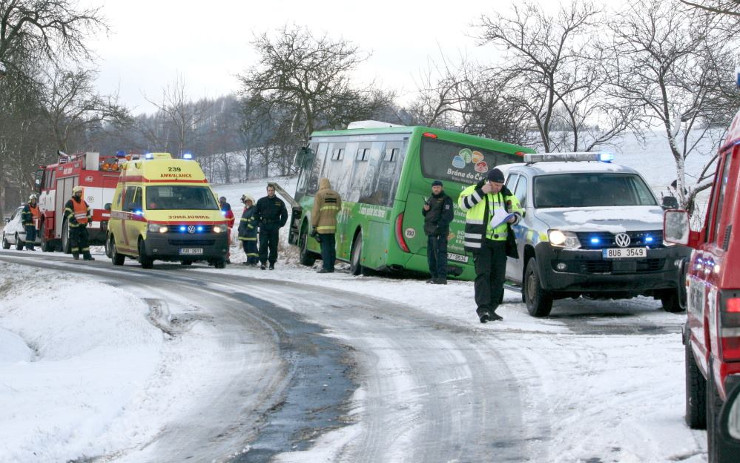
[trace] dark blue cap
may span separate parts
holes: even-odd
[[[432,182],[432,186],[443,186],[443,185],[442,181],[438,180],[436,180]]]

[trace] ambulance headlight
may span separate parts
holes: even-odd
[[[218,225],[215,225],[213,228],[213,232],[216,233],[220,233],[224,232],[226,227]]]
[[[563,231],[555,229],[556,230],[548,230],[548,238],[551,245],[556,247],[560,247],[568,249],[574,249],[580,247],[580,242],[576,234],[572,232],[568,231]]]
[[[152,233],[167,233],[168,229],[168,227],[164,225],[155,224],[151,222],[148,226],[148,231]]]

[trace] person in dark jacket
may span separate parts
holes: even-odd
[[[69,229],[69,238],[71,251],[75,260],[79,259],[80,252],[83,252],[83,260],[96,260],[91,256],[88,241],[88,233],[87,226],[92,223],[92,210],[82,197],[83,189],[79,184],[72,189],[73,194],[71,198],[65,205],[65,213]]]
[[[254,200],[252,196],[248,194],[244,194],[241,198],[244,208],[240,221],[238,229],[238,239],[242,242],[243,248],[247,258],[245,265],[252,266],[256,266],[258,262],[257,231],[257,224],[255,214]]]
[[[439,284],[447,284],[447,245],[449,230],[449,226],[453,219],[454,215],[452,199],[444,192],[443,183],[436,179],[432,184],[432,194],[425,203],[422,210],[424,217],[424,231],[427,236],[427,253],[429,269],[431,277],[426,283]]]
[[[25,246],[27,250],[34,251],[35,249],[34,243],[36,239],[38,225],[40,221],[41,214],[37,202],[37,194],[31,194],[27,203],[24,207],[21,213],[21,218],[26,234]]]
[[[260,198],[255,207],[255,215],[259,229],[259,258],[262,270],[266,269],[266,263],[269,262],[269,269],[273,271],[278,254],[279,229],[283,227],[287,222],[288,216],[287,210],[284,202],[275,195],[275,185],[270,182],[267,186],[267,196]]]
[[[232,229],[235,223],[235,217],[230,204],[227,201],[226,197],[222,196],[219,199],[219,206],[223,216],[227,219],[227,241],[228,249],[226,259],[226,263],[231,263],[230,258],[230,251],[232,240]]]
[[[328,178],[321,178],[319,184],[319,189],[315,197],[312,211],[311,220],[313,231],[317,233],[319,237],[318,239],[321,247],[322,267],[317,273],[330,273],[334,272],[336,256],[336,243],[335,236],[337,225],[337,214],[341,211],[342,205],[342,201],[340,195],[332,189]]]

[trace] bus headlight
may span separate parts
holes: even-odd
[[[580,242],[576,234],[572,232],[568,231],[554,230],[548,230],[548,239],[552,246],[565,248],[570,249],[580,248]]]

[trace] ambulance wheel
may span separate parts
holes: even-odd
[[[684,311],[684,308],[681,306],[680,301],[679,289],[668,289],[661,292],[659,297],[661,301],[663,310],[672,313],[676,313]]]
[[[114,236],[110,235],[107,243],[106,250],[106,254],[111,258],[113,265],[119,266],[124,264],[125,256],[117,253],[117,249],[115,243]]]
[[[536,317],[545,317],[550,314],[552,307],[553,299],[551,294],[543,289],[540,284],[535,257],[531,257],[527,264],[524,275],[524,281],[522,290],[524,294],[527,309],[530,315]]]
[[[143,269],[149,269],[153,268],[153,259],[145,253],[145,249],[144,240],[139,240],[138,250],[139,254],[138,260]]]
[[[19,251],[24,249],[24,242],[21,240],[20,239],[18,234],[16,232],[15,239],[15,249]]]
[[[2,242],[2,248],[8,250],[6,249],[10,249],[11,245],[10,244],[7,240],[5,236],[6,235],[3,235]]]
[[[192,265],[193,261],[185,260],[187,261],[181,261],[180,264],[184,266],[188,266]]]
[[[69,227],[68,222],[69,221],[65,220],[62,225],[61,240],[61,249],[63,253],[67,254],[71,254],[71,244],[69,238]]]

